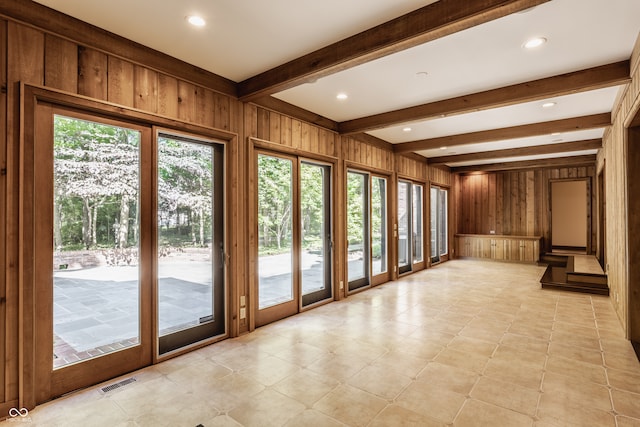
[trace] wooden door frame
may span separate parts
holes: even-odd
[[[640,160],[640,111],[625,131],[625,142],[627,178],[626,198],[627,202],[627,210],[626,214],[627,224],[627,258],[626,262],[628,287],[627,291],[628,337],[631,341],[638,357],[640,360],[640,214],[640,178],[640,171],[638,167]]]
[[[398,207],[398,186],[401,181],[410,182],[413,189],[413,185],[420,185],[423,187],[422,214],[423,218],[422,222],[423,248],[423,261],[416,263],[411,262],[411,270],[400,274],[399,264],[399,254],[396,252],[395,266],[399,277],[409,275],[427,268],[429,264],[429,259],[426,254],[430,254],[430,250],[425,250],[428,246],[430,249],[430,241],[427,245],[427,239],[429,236],[428,229],[431,225],[424,219],[431,216],[425,215],[428,205],[426,201],[428,197],[425,197],[426,189],[429,189],[429,196],[430,194],[430,181],[418,179],[402,174],[396,174],[395,187],[396,192],[394,201],[395,207],[395,215],[397,218]],[[396,247],[399,251],[399,234],[395,236]],[[395,224],[398,223],[396,218]],[[414,197],[412,193],[410,197]],[[408,208],[412,209],[412,205]],[[397,228],[395,231],[397,234]]]
[[[573,178],[567,178],[551,179],[549,180],[548,199],[549,213],[548,220],[548,225],[550,241],[548,247],[552,249],[553,247],[553,222],[552,218],[553,206],[553,195],[552,191],[554,183],[561,182],[582,181],[586,181],[586,204],[587,202],[586,211],[587,215],[586,222],[586,254],[588,255],[592,254],[593,247],[592,236],[592,208],[593,210],[592,201],[592,177],[588,176],[589,177]]]
[[[20,221],[18,234],[19,238],[18,246],[20,255],[18,267],[19,311],[19,338],[20,354],[18,379],[19,387],[19,406],[31,409],[35,407],[38,400],[37,394],[39,389],[36,382],[36,303],[35,293],[36,283],[34,257],[35,248],[34,235],[35,230],[34,197],[35,190],[33,184],[26,179],[34,174],[35,114],[37,105],[41,103],[49,103],[58,107],[73,109],[105,118],[147,126],[151,129],[155,125],[168,129],[196,134],[223,142],[233,150],[237,151],[238,141],[237,134],[217,129],[182,122],[155,114],[145,113],[134,109],[41,86],[20,83],[20,97],[19,101],[20,121],[19,138],[15,150],[19,152],[19,173],[17,177],[20,195],[18,209]],[[236,310],[232,309],[225,314],[228,328],[238,331]],[[226,216],[233,212],[239,202],[239,195],[233,194],[225,212]],[[233,234],[227,242],[231,257],[237,256],[236,238]],[[226,294],[228,299],[232,292],[228,289]],[[199,346],[211,344],[207,341]],[[227,225],[226,230],[234,230]],[[229,255],[225,261],[229,265]],[[227,338],[227,334],[217,339]],[[193,347],[185,351],[192,350],[197,347]]]
[[[597,174],[596,178],[597,180],[597,189],[598,223],[597,258],[602,268],[606,273],[608,269],[607,267],[606,248],[606,160],[605,158],[601,169]]]
[[[430,181],[428,184],[429,194],[426,210],[429,214],[429,223],[427,227],[427,241],[430,243],[426,246],[429,250],[428,263],[427,262],[428,267],[446,262],[452,259],[451,254],[455,243],[451,237],[452,236],[451,229],[452,229],[451,224],[452,213],[451,204],[451,187],[449,186]],[[430,191],[432,187],[447,191],[447,212],[446,216],[447,222],[447,254],[436,263],[432,262],[431,246],[430,241],[431,243],[431,202]]]

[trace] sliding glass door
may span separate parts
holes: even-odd
[[[159,355],[163,354],[225,332],[224,315],[225,311],[223,205],[223,147],[219,144],[214,144],[162,133],[157,137],[157,274]]]
[[[267,153],[257,153],[257,177],[258,287],[258,303],[256,317],[256,326],[263,325],[298,312],[303,308],[331,298],[332,288],[331,191],[331,166],[291,156]]]
[[[386,280],[382,279],[377,279],[388,272],[387,218],[387,179],[364,172],[349,170],[347,174],[347,262],[348,290],[352,291]]]
[[[447,222],[448,208],[447,204],[448,200],[448,190],[439,187],[432,186],[430,190],[430,231],[431,237],[430,241],[431,257],[431,263],[437,263],[448,259],[448,226]]]
[[[424,186],[410,181],[399,180],[398,185],[398,263],[399,274],[402,274],[420,268],[424,265],[424,232],[423,209],[424,203],[423,198]]]
[[[33,252],[35,305],[38,318],[35,328],[37,402],[43,402],[67,392],[121,375],[152,363],[155,357],[226,333],[224,262],[224,144],[165,133],[152,133],[152,127],[98,116],[42,103],[35,108],[35,147],[28,148],[25,162],[33,171],[24,188],[34,188],[33,207],[38,219],[33,221]]]

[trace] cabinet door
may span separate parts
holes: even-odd
[[[505,248],[509,246],[505,243],[508,243],[508,240],[504,239],[493,239],[492,242],[492,259],[499,260],[505,260]]]
[[[531,240],[520,240],[520,256],[519,260],[525,262],[536,262],[535,247],[535,241]]]

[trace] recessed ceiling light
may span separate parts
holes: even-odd
[[[411,132],[412,130],[412,128],[410,127],[405,127],[404,129],[403,127],[403,132]]]
[[[445,146],[440,147],[441,150],[445,150],[449,147]]]
[[[561,135],[561,132],[555,132],[551,133],[552,136],[556,136]]]
[[[552,140],[552,143],[556,143],[563,142],[563,139],[561,138],[557,139]]]
[[[186,16],[187,21],[192,25],[198,27],[202,27],[206,25],[206,21],[201,17],[196,15]]]
[[[339,100],[346,100],[348,97],[349,96],[345,93],[340,93],[336,95],[336,98]]]
[[[545,108],[550,108],[555,106],[557,104],[554,102],[549,102],[542,104],[542,107]]]
[[[417,78],[422,79],[426,79],[428,77],[428,73],[426,72],[417,72],[416,75]]]
[[[533,49],[541,46],[547,42],[547,39],[543,37],[538,37],[530,39],[523,44],[523,47],[527,49]]]

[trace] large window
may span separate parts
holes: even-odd
[[[431,252],[431,263],[437,263],[444,260],[448,255],[448,237],[447,239],[448,229],[447,219],[448,213],[448,190],[439,187],[432,186],[430,190],[430,228],[431,240],[430,244]]]

